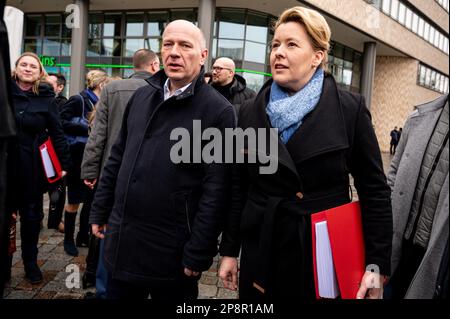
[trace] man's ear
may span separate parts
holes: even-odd
[[[206,48],[201,51],[201,56],[200,65],[204,65],[208,56],[208,48],[207,50]]]

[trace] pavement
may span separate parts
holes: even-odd
[[[45,195],[44,201],[45,215],[42,229],[40,234],[39,245],[38,263],[43,274],[44,279],[42,283],[35,285],[30,284],[24,277],[24,270],[21,255],[20,229],[18,221],[17,228],[17,250],[13,255],[12,277],[5,290],[4,295],[4,299],[82,299],[87,292],[95,292],[95,288],[82,289],[81,280],[82,275],[85,269],[85,260],[88,252],[88,248],[79,248],[79,257],[74,257],[70,256],[65,253],[63,247],[64,234],[54,230],[46,228],[48,212],[48,196]],[[235,299],[239,296],[237,291],[231,291],[224,288],[222,283],[217,276],[218,262],[218,257],[216,256],[210,269],[202,274],[199,284],[199,299]],[[387,153],[382,153],[383,161],[384,171],[387,172],[392,157]],[[355,200],[356,192],[354,189],[353,193]],[[77,225],[80,223],[77,218]]]

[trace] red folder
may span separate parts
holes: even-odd
[[[316,239],[315,224],[323,221],[327,221],[327,225],[332,253],[333,261],[340,293],[341,299],[356,299],[356,295],[360,285],[361,280],[365,272],[365,252],[361,216],[359,201],[350,203],[317,213],[311,215],[312,229],[314,279],[317,299],[320,299],[318,287],[318,282],[316,262]]]
[[[43,144],[39,146],[39,149],[43,166],[44,168],[44,172],[46,176],[49,183],[53,183],[61,179],[62,175],[62,169],[51,140],[49,137]]]

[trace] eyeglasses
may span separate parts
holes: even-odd
[[[220,72],[224,69],[231,71],[233,70],[229,68],[217,67],[219,66],[213,66],[212,69],[212,71]]]

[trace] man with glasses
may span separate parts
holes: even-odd
[[[226,98],[235,108],[237,114],[242,103],[254,97],[256,93],[247,87],[245,79],[241,76],[235,73],[235,63],[230,58],[220,57],[214,63],[212,69],[212,86]]]

